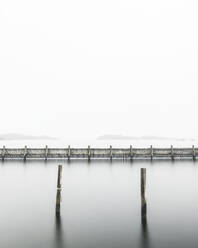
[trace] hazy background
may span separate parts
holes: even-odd
[[[35,135],[48,135],[57,137],[80,138],[94,138],[104,134],[119,134],[136,136],[147,135],[183,137],[198,137],[197,105],[198,101],[197,83],[198,77],[198,34],[197,30],[198,16],[198,10],[197,1],[168,0],[164,1],[153,0],[149,1],[109,0],[92,1],[70,0],[65,1],[37,0],[33,1],[17,0],[0,0],[0,95],[1,116],[0,133],[14,132]]]

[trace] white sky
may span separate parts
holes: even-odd
[[[164,1],[154,0],[99,0],[66,0],[62,1],[48,0],[0,0],[0,116],[0,133],[15,132],[28,134],[86,138],[95,137],[105,134],[120,134],[136,136],[151,135],[182,137],[198,137],[198,120],[197,116],[198,98],[198,1],[182,0],[168,0]]]

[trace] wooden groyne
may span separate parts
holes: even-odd
[[[66,148],[48,148],[48,145],[44,148],[29,148],[26,146],[23,148],[6,148],[4,145],[3,148],[0,148],[0,159],[4,160],[7,159],[21,159],[25,160],[30,159],[42,159],[46,160],[51,159],[85,159],[89,160],[94,159],[107,159],[111,160],[116,159],[131,159],[129,160],[138,159],[169,159],[173,160],[178,159],[186,159],[195,160],[198,155],[198,149],[193,146],[189,148],[175,148],[172,146],[169,148],[154,148],[151,146],[148,148],[134,148],[131,146],[127,148],[114,148],[110,145],[109,148],[92,148],[89,146],[86,148],[72,148],[69,146]]]

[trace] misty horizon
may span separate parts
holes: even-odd
[[[182,138],[175,137],[157,136],[149,136],[145,135],[141,136],[134,136],[118,134],[106,134],[96,137],[96,140],[160,140],[164,141],[163,140],[169,141],[167,140],[178,141],[194,141],[197,139],[190,138],[186,138],[182,137]],[[31,135],[19,133],[6,133],[4,134],[0,134],[0,141],[7,140],[52,140],[61,139],[58,137],[54,137],[47,135]]]
[[[44,140],[42,139],[46,140],[57,139],[56,137],[51,137],[46,135],[42,135],[36,136],[23,134],[15,133],[7,133],[5,134],[0,134],[0,141],[3,140]]]

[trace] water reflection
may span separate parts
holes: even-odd
[[[147,248],[151,247],[150,244],[149,233],[147,219],[147,203],[145,197],[141,197],[141,225],[140,242],[140,248]]]
[[[149,236],[147,222],[147,204],[145,195],[146,185],[146,170],[145,168],[141,168],[141,235],[140,240],[141,238],[141,243],[140,247],[149,247]]]
[[[61,220],[61,216],[60,214],[56,214],[55,219],[55,238],[54,243],[55,243],[54,247],[59,248],[61,248],[66,247],[64,243],[64,238],[62,224]]]
[[[55,239],[54,243],[55,243],[54,247],[59,248],[61,248],[66,247],[64,242],[64,238],[62,225],[61,218],[60,206],[61,198],[61,190],[59,189],[57,189],[56,199],[56,203],[55,220]]]
[[[145,212],[145,209],[141,209],[141,230],[140,241],[141,239],[140,246],[142,248],[149,248],[150,246],[149,233],[147,219],[147,215],[146,217],[144,210]]]

